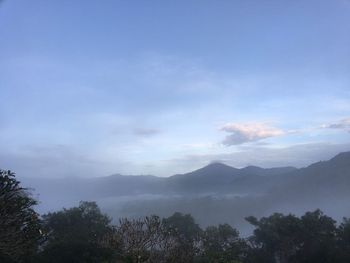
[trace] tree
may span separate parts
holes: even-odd
[[[229,224],[221,224],[218,226],[211,226],[207,227],[203,235],[202,244],[203,248],[203,252],[201,262],[216,263],[242,262],[240,260],[244,258],[245,252],[245,242],[239,238],[239,234],[237,230],[232,228]]]
[[[319,209],[313,212],[307,212],[300,218],[293,215],[285,215],[276,213],[269,217],[264,217],[259,220],[254,217],[246,218],[248,222],[255,226],[254,235],[250,238],[251,246],[248,262],[306,263],[311,263],[316,262],[323,263],[339,262],[339,252],[337,244],[337,231],[336,222],[331,218],[323,214]]]
[[[179,246],[178,247],[179,241],[178,236],[167,227],[158,216],[151,216],[138,219],[121,219],[119,224],[115,229],[114,233],[109,242],[114,245],[115,250],[119,256],[118,258],[119,262],[128,262],[132,263],[151,262],[157,263],[174,262],[180,262],[179,257],[182,253]]]
[[[338,240],[339,250],[338,248],[339,256],[339,262],[343,263],[350,262],[350,219],[348,218],[344,218],[342,223],[339,225],[338,230]]]
[[[100,210],[95,202],[80,202],[80,206],[48,214],[43,216],[43,220],[47,236],[47,241],[39,257],[41,262],[60,263],[68,263],[70,262],[79,263],[111,262],[113,254],[111,250],[103,246],[103,238],[111,231],[110,220],[106,215],[102,214]]]
[[[200,247],[200,243],[203,231],[195,221],[193,217],[189,214],[184,214],[177,212],[171,216],[162,220],[167,229],[172,235],[177,237],[178,247],[181,251],[177,258],[177,262],[191,262],[199,252]]]
[[[37,203],[30,195],[27,189],[20,186],[20,182],[15,178],[15,174],[9,171],[0,170],[0,262],[23,262],[28,261],[31,256],[36,252],[41,237],[40,223],[38,215],[33,208]]]
[[[302,230],[300,219],[293,215],[286,215],[276,213],[268,217],[264,217],[259,220],[254,217],[249,217],[245,219],[255,227],[254,234],[250,239],[251,248],[249,255],[249,262],[278,262],[282,263],[287,262],[296,262],[295,257],[301,243],[301,228]]]
[[[336,240],[337,240],[337,232],[336,221],[329,217],[323,214],[320,210],[317,210],[313,212],[306,212],[301,218],[301,222],[302,228],[301,232],[302,242],[299,250],[297,254],[297,259],[299,263],[325,262],[329,263],[334,262],[338,262],[338,256]]]

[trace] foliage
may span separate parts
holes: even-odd
[[[345,246],[346,242],[343,237],[337,235],[338,230],[335,221],[331,218],[323,214],[319,209],[313,212],[308,212],[300,218],[293,215],[274,214],[268,218],[264,217],[259,220],[253,217],[248,217],[246,220],[256,227],[254,234],[250,239],[251,244],[251,250],[249,254],[249,262],[287,262],[294,263],[331,262],[342,262],[340,256],[342,248],[337,245],[340,239]],[[346,224],[341,226],[343,230]],[[346,233],[344,230],[340,233]]]
[[[27,189],[20,186],[20,182],[15,178],[15,174],[9,171],[0,170],[0,262],[24,262],[28,260],[32,254],[36,252],[41,236],[40,223],[38,215],[33,208],[37,203],[30,195]]]
[[[155,215],[137,219],[121,219],[118,225],[112,226],[109,218],[102,213],[95,202],[81,202],[79,206],[44,215],[41,220],[33,208],[37,203],[30,195],[26,189],[22,188],[12,172],[0,170],[0,263],[27,263],[31,262],[42,263],[136,263],[146,262],[151,263],[309,263],[317,262],[322,263],[350,263],[350,219],[345,218],[337,227],[336,221],[325,215],[319,210],[307,212],[301,217],[277,213],[259,219],[255,217],[247,217],[246,220],[255,227],[252,235],[246,239],[240,238],[238,231],[227,224],[221,224],[217,226],[209,226],[204,230],[198,225],[190,214],[175,213],[170,217],[162,219]]]
[[[48,236],[44,249],[40,255],[39,260],[42,262],[58,263],[69,262],[79,263],[80,262],[88,263],[101,262],[108,262],[112,257],[112,251],[102,246],[102,241],[105,235],[111,231],[110,220],[106,215],[103,215],[95,202],[81,202],[80,206],[45,215],[43,217],[44,226]]]
[[[203,231],[195,221],[193,217],[189,214],[184,214],[177,212],[171,216],[167,218],[163,219],[163,222],[169,232],[174,236],[176,236],[177,243],[178,249],[182,251],[177,257],[177,262],[191,262],[195,257],[200,251],[201,240]]]
[[[139,263],[140,262],[178,262],[177,257],[180,252],[178,245],[178,240],[174,233],[169,231],[162,221],[157,215],[138,219],[126,219],[128,218],[121,219],[119,225],[115,227],[113,235],[111,237],[110,241],[113,247],[117,252],[117,259],[121,262]]]
[[[244,257],[245,249],[245,242],[239,238],[239,234],[238,231],[227,224],[221,224],[218,226],[211,226],[207,227],[203,235],[202,242],[202,249],[201,262],[224,263],[234,262],[238,262]]]
[[[338,229],[338,237],[339,255],[339,262],[350,262],[350,219],[348,218],[344,218]]]
[[[254,217],[249,217],[245,219],[255,227],[254,234],[250,239],[252,246],[250,257],[250,262],[274,262],[275,259],[278,262],[289,262],[294,257],[300,243],[301,238],[300,237],[301,229],[300,220],[293,215],[288,215],[286,216],[276,213],[266,218],[264,217],[259,220]]]
[[[238,231],[227,224],[223,224],[216,226],[209,226],[203,231],[190,214],[176,213],[169,217],[162,219],[157,216],[152,216],[136,219],[121,219],[118,225],[111,227],[108,218],[101,214],[96,204],[83,202],[78,208],[72,208],[44,216],[45,225],[50,229],[48,242],[42,254],[46,256],[46,262],[108,262],[139,263],[143,262],[164,263],[180,262],[186,263],[282,263],[337,262],[341,263],[350,262],[350,220],[346,219],[337,227],[336,222],[318,210],[306,213],[301,217],[276,213],[270,216],[259,219],[250,216],[246,220],[255,227],[253,235],[246,239],[240,238]]]

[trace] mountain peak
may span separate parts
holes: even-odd
[[[211,168],[209,167],[218,168],[224,168],[222,167],[228,168],[232,168],[230,169],[234,168],[235,170],[235,168],[225,164],[221,162],[215,161],[216,162],[212,162],[205,166],[200,169],[207,168]]]
[[[192,172],[192,173],[201,172],[211,173],[213,172],[217,174],[224,173],[230,173],[238,171],[240,169],[235,168],[220,162],[213,162],[197,170]]]

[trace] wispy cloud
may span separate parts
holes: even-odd
[[[325,124],[320,127],[324,128],[333,129],[343,130],[350,133],[350,117],[340,120],[340,121],[329,124]]]
[[[282,130],[264,123],[246,123],[242,124],[230,123],[226,123],[220,130],[230,133],[222,142],[223,145],[229,146],[242,144],[244,143],[258,141],[266,138],[280,136],[286,133]]]
[[[133,131],[134,135],[145,137],[148,137],[153,136],[160,133],[160,130],[152,128],[135,128]]]

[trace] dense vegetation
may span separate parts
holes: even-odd
[[[249,217],[245,219],[255,227],[253,234],[247,238],[240,237],[238,231],[227,224],[212,226],[202,229],[195,221],[191,215],[176,213],[166,219],[152,216],[136,219],[121,219],[117,225],[112,225],[110,218],[102,213],[95,202],[81,202],[79,206],[47,214],[40,217],[35,212],[33,208],[36,203],[25,188],[21,187],[14,174],[8,171],[0,171],[0,262],[7,263],[28,262],[49,263],[76,263],[153,262],[160,263],[164,262],[233,263],[266,263],[272,263],[345,262],[350,262],[350,219],[345,219],[339,224],[319,210],[308,212],[299,217],[292,215],[274,214],[268,217],[261,218]]]

